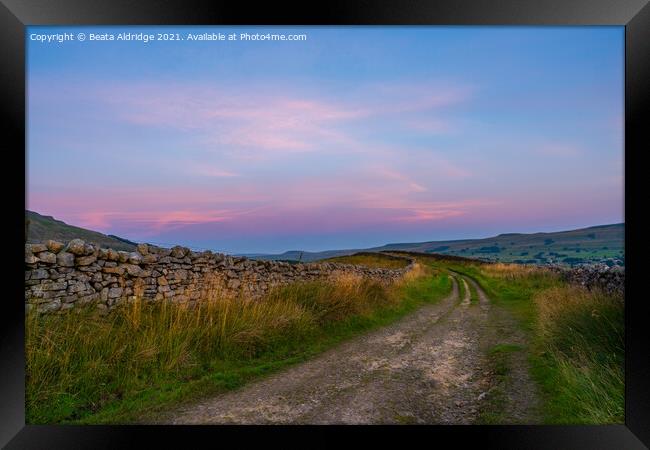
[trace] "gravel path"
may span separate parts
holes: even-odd
[[[237,390],[182,407],[165,415],[159,423],[186,424],[472,424],[478,416],[482,394],[490,389],[495,383],[485,356],[488,347],[500,339],[504,329],[516,328],[510,318],[500,312],[495,315],[486,294],[476,284],[480,304],[471,304],[468,283],[474,283],[454,273],[452,292],[448,297],[433,305],[428,305],[393,324],[340,345],[311,360]],[[517,371],[518,391],[513,394],[511,423],[531,420],[536,399],[524,360]],[[459,298],[458,282],[465,283],[464,298]]]

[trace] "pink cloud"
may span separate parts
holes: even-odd
[[[414,209],[410,210],[408,215],[396,218],[395,220],[407,222],[432,221],[454,217],[465,215],[466,212],[459,210],[439,208],[432,208],[430,209]]]
[[[350,123],[378,117],[400,116],[396,124],[404,122],[404,115],[441,108],[466,101],[472,91],[465,87],[437,86],[431,82],[410,85],[400,84],[371,85],[363,87],[352,96],[323,98],[291,89],[284,90],[251,88],[246,91],[225,90],[211,86],[188,86],[159,84],[113,86],[104,89],[101,98],[115,108],[115,114],[123,120],[141,125],[168,127],[203,135],[202,140],[209,145],[218,145],[221,152],[226,145],[232,154],[239,155],[238,147],[246,149],[242,154],[245,159],[265,159],[273,155],[320,150],[328,143],[330,149],[342,145],[354,145],[356,140],[340,127]],[[403,126],[420,132],[437,133],[447,131],[450,125],[439,119],[426,121],[416,117],[407,120]]]
[[[383,179],[393,180],[400,182],[408,188],[408,190],[415,192],[423,192],[427,191],[427,188],[416,182],[410,177],[406,175],[395,170],[379,166],[381,167],[375,167],[371,170],[373,174],[378,176]]]
[[[447,177],[454,178],[466,178],[472,175],[470,171],[466,167],[462,167],[447,160],[440,158],[434,158],[434,161],[432,167],[436,167],[442,171]]]
[[[190,187],[129,188],[125,186],[111,191],[90,189],[71,197],[52,190],[30,193],[29,207],[45,214],[56,212],[56,217],[69,223],[106,232],[113,230],[131,230],[134,236],[144,237],[194,225],[220,223],[232,229],[243,230],[253,227],[259,230],[270,230],[274,223],[299,231],[298,223],[307,223],[315,231],[323,228],[340,230],[365,224],[399,222],[428,222],[466,214],[489,203],[485,201],[437,201],[435,192],[429,192],[415,181],[402,173],[383,167],[378,167],[361,175],[355,171],[332,178],[295,177],[274,183],[250,183],[231,189],[197,189]],[[346,211],[329,215],[327,211]],[[328,220],[333,222],[324,227]]]
[[[227,210],[200,211],[194,210],[166,210],[162,211],[124,212],[125,211],[109,212],[97,211],[80,213],[78,217],[84,224],[101,223],[126,222],[130,224],[154,233],[164,230],[168,230],[194,224],[218,222],[231,219],[237,214]]]
[[[390,146],[368,146],[363,150],[359,149],[361,153],[366,153],[376,160],[383,160],[383,164],[375,164],[370,166],[369,171],[395,179],[415,179],[420,180],[416,184],[426,188],[425,183],[434,179],[461,179],[471,177],[472,173],[468,167],[452,161],[447,155],[435,149],[421,149],[417,151],[409,151],[409,149]]]
[[[414,200],[396,196],[383,198],[374,194],[367,195],[364,201],[364,206],[368,208],[387,209],[397,212],[393,220],[409,222],[420,221],[432,221],[474,213],[478,210],[485,209],[500,203],[489,199],[475,199],[451,201]]]
[[[473,207],[467,203],[443,203],[431,186],[431,179],[463,178],[470,172],[434,151],[411,152],[380,143],[366,137],[365,125],[377,130],[377,118],[402,126],[444,129],[443,121],[423,121],[408,114],[449,106],[467,100],[468,92],[462,89],[443,89],[433,86],[371,86],[345,97],[309,95],[290,89],[275,92],[271,90],[228,91],[212,87],[152,84],[107,87],[98,93],[118,118],[128,122],[185,132],[196,145],[187,149],[203,163],[188,163],[183,157],[159,162],[168,171],[186,176],[161,185],[121,185],[69,193],[50,188],[30,193],[30,201],[39,212],[56,211],[72,223],[103,231],[122,229],[131,230],[139,236],[154,235],[181,228],[213,223],[237,229],[280,227],[297,230],[296,224],[309,224],[310,229],[342,229],[381,222],[428,222],[465,214]],[[345,157],[354,154],[349,167],[317,176],[265,171],[263,164],[256,164],[256,177],[247,176],[250,165],[275,157],[309,152]],[[359,156],[373,158],[371,167],[365,167]],[[216,179],[200,179],[192,186],[194,176]],[[340,212],[329,215],[322,211]]]

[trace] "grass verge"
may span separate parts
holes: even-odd
[[[509,264],[496,264],[482,265],[454,263],[447,266],[477,281],[490,297],[494,304],[510,311],[527,334],[530,342],[529,357],[532,375],[541,387],[543,400],[544,422],[552,424],[611,424],[624,423],[624,301],[622,297],[566,284],[550,271],[534,267]],[[493,349],[488,356],[497,374],[501,371],[505,376],[508,361],[507,352]],[[498,415],[481,418],[486,423],[498,423]],[[498,403],[499,391],[489,394]]]
[[[32,313],[26,317],[26,422],[32,424],[55,423],[130,423],[152,419],[178,403],[239,387],[247,382],[309,358],[351,337],[392,322],[428,302],[435,302],[449,293],[452,284],[446,275],[418,266],[399,283],[388,287],[359,277],[342,277],[336,280],[293,284],[274,290],[262,301],[212,298],[200,302],[194,308],[172,303],[144,304],[136,301],[103,318],[89,309],[62,315],[41,316]]]
[[[478,293],[475,285],[471,281],[467,281],[468,286],[470,291],[470,303],[473,304],[478,304],[479,300]]]
[[[532,298],[538,309],[537,336],[543,346],[534,368],[551,400],[546,407],[550,423],[613,424],[624,424],[624,303],[622,297],[606,294],[598,290],[590,291],[576,286],[563,286],[542,291]]]
[[[481,425],[486,424],[490,425],[505,424],[507,401],[508,377],[512,370],[512,365],[511,356],[513,352],[518,352],[523,350],[522,346],[515,344],[502,343],[492,346],[488,351],[488,363],[495,378],[495,382],[493,386],[489,391],[485,393],[485,399],[481,405],[479,414],[476,423]]]

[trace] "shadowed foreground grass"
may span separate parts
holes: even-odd
[[[556,274],[540,268],[501,263],[487,265],[453,264],[453,269],[472,277],[479,282],[496,305],[505,307],[513,313],[531,341],[530,358],[533,376],[543,390],[544,422],[555,424],[624,424],[624,299],[619,296],[565,284]],[[495,351],[490,355],[496,366],[507,363],[507,352]]]
[[[540,339],[548,348],[547,359],[536,369],[543,375],[544,387],[555,398],[549,406],[550,417],[557,418],[554,422],[562,423],[570,421],[580,423],[624,423],[624,303],[622,297],[597,291],[589,291],[580,287],[557,287],[540,292],[533,298],[539,314],[537,332]]]
[[[31,314],[26,317],[26,423],[126,423],[146,419],[175,404],[205,395],[239,387],[248,381],[308,358],[345,339],[393,321],[427,302],[434,302],[445,296],[452,287],[447,276],[418,265],[398,283],[388,287],[366,279],[348,276],[329,281],[299,283],[275,289],[263,300],[211,298],[200,302],[193,308],[173,303],[145,304],[137,301],[123,307],[106,317],[97,316],[92,309],[80,309],[69,314],[44,316]]]

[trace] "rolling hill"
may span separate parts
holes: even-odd
[[[80,238],[87,242],[104,247],[112,248],[116,250],[133,251],[137,243],[112,235],[107,235],[79,227],[69,225],[50,216],[44,216],[35,212],[26,210],[26,220],[29,220],[27,235],[27,243],[39,243],[49,239],[60,241],[66,243],[75,238]]]
[[[302,252],[302,261],[309,262],[339,256],[349,255],[359,251],[368,251],[372,252],[397,250],[444,254],[474,258],[490,261],[542,264],[555,263],[574,265],[583,263],[604,262],[610,265],[619,264],[624,266],[624,235],[625,225],[617,224],[595,226],[581,229],[546,233],[507,233],[489,238],[408,243],[395,243],[368,249],[353,249],[318,252],[308,252],[292,251],[277,255],[247,255],[256,259],[297,260]]]
[[[625,265],[624,246],[625,223],[619,223],[565,231],[544,233],[507,233],[488,238],[407,243],[393,243],[378,247],[370,248],[331,250],[319,252],[288,251],[281,254],[248,254],[240,255],[253,259],[311,262],[325,259],[351,255],[358,252],[403,251],[444,254],[491,261],[539,264],[557,263],[572,265],[587,263],[602,262],[611,265]],[[109,247],[119,250],[133,251],[137,243],[112,235],[108,235],[67,224],[50,216],[44,216],[32,211],[26,211],[26,219],[30,220],[27,242],[41,242],[48,239],[53,239],[66,242],[76,237],[104,247]]]

